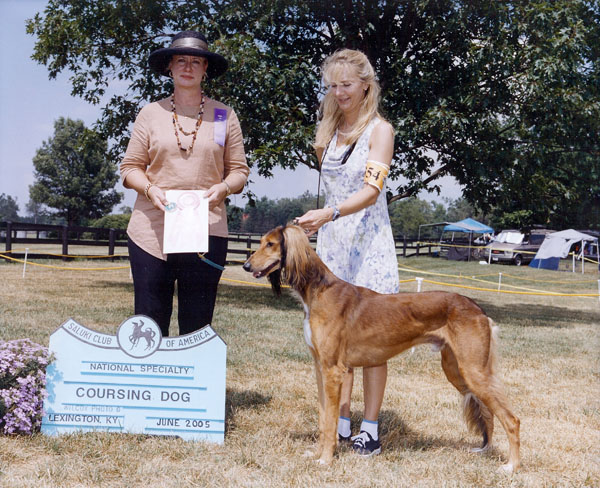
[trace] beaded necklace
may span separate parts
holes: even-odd
[[[187,154],[191,151],[194,145],[202,120],[204,109],[205,99],[203,92],[200,105],[194,130],[190,132],[186,132],[181,125],[179,121],[174,100],[174,95],[172,95],[170,99],[172,111],[172,119],[176,138],[179,149]],[[182,147],[179,136],[179,130],[186,136],[193,135],[193,138],[188,148]]]

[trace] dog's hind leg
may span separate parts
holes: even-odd
[[[509,444],[509,456],[508,463],[502,468],[509,473],[520,467],[520,421],[513,413],[500,381],[494,373],[495,343],[494,328],[490,326],[489,342],[478,344],[471,344],[471,349],[457,350],[456,357],[459,369],[470,391],[488,408],[490,412],[498,418],[506,433]],[[481,358],[475,351],[487,351],[487,358]]]
[[[490,449],[493,433],[493,417],[487,407],[479,401],[477,397],[471,392],[460,372],[456,358],[450,346],[446,345],[441,351],[442,360],[441,362],[443,370],[447,378],[450,382],[461,394],[463,398],[463,413],[469,430],[482,434],[483,439],[481,448],[473,449],[474,452],[481,452]]]
[[[315,371],[317,383],[318,397],[318,428],[319,432],[317,445],[314,454],[317,458],[321,456],[323,449],[325,414],[325,403],[323,383],[323,377],[320,364],[315,356]]]
[[[498,418],[506,433],[509,443],[509,458],[508,463],[503,467],[506,471],[511,472],[519,467],[520,463],[520,457],[519,453],[520,445],[519,435],[520,427],[520,421],[512,412],[499,380],[492,375],[486,375],[481,372],[465,371],[465,379],[471,390],[476,396],[482,402],[488,407],[492,414]]]

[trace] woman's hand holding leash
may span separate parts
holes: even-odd
[[[334,210],[330,207],[326,207],[326,208],[311,210],[307,212],[302,216],[294,220],[294,223],[303,228],[308,237],[309,237],[316,233],[322,225],[331,221],[333,216]]]
[[[301,226],[309,237],[316,233],[324,224],[343,216],[351,215],[375,203],[379,195],[379,191],[370,185],[365,185],[362,189],[357,192],[335,207],[325,207],[321,209],[316,209],[308,211],[302,216],[294,220],[295,224]],[[338,213],[335,219],[333,218],[337,207]]]

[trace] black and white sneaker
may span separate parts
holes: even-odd
[[[353,444],[352,448],[357,454],[364,457],[368,457],[382,453],[381,452],[381,445],[379,440],[374,440],[370,434],[365,431],[361,431],[359,435],[352,437]]]

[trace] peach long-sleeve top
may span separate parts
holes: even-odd
[[[202,122],[192,151],[187,154],[178,147],[174,131],[170,98],[151,103],[142,108],[135,121],[128,147],[120,168],[123,185],[128,188],[126,178],[132,171],[140,170],[145,173],[149,181],[163,190],[207,190],[212,186],[224,180],[234,193],[239,193],[245,185],[249,172],[244,150],[242,133],[239,121],[235,113],[230,107],[206,97]],[[158,209],[142,194],[138,194],[127,230],[128,235],[134,243],[153,256],[166,260],[166,255],[162,252],[164,223],[164,212]],[[228,236],[225,204],[223,202],[209,213],[209,235],[224,237]],[[176,106],[179,124],[189,133],[195,126],[198,107]],[[227,110],[226,131],[223,146],[215,138],[215,116],[215,108]],[[179,137],[183,148],[189,148],[193,135],[185,136],[179,130]]]

